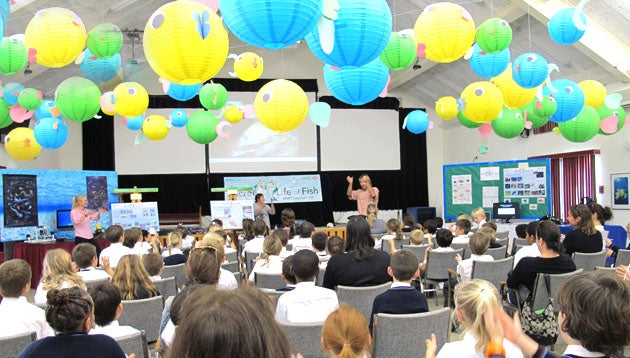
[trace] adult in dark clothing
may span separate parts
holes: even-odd
[[[521,259],[512,272],[508,273],[507,285],[509,289],[519,290],[521,297],[526,297],[527,294],[532,291],[538,273],[559,274],[575,271],[576,267],[570,256],[562,254],[562,248],[560,242],[560,231],[557,225],[549,220],[541,221],[536,232],[536,242],[541,254],[539,257],[525,257]],[[509,299],[511,303],[516,304],[516,298],[511,290],[510,292]]]
[[[324,278],[323,287],[333,289],[338,285],[351,286],[370,286],[382,284],[391,281],[391,277],[387,274],[387,269],[390,263],[390,255],[386,252],[374,249],[375,242],[370,233],[370,229],[367,220],[361,216],[352,216],[347,225],[346,252],[334,255],[329,259]]]
[[[47,293],[47,300],[46,319],[49,325],[57,332],[56,336],[43,338],[28,345],[19,357],[23,358],[40,357],[62,358],[83,357],[87,355],[93,358],[126,358],[125,354],[113,338],[103,335],[87,335],[94,323],[94,307],[92,299],[86,291],[75,286],[67,289],[53,289]]]
[[[567,218],[568,222],[575,228],[565,235],[563,245],[567,254],[571,256],[574,252],[589,253],[601,252],[604,246],[601,233],[595,227],[592,220],[592,214],[589,208],[584,204],[570,206]]]

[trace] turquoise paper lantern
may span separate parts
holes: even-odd
[[[323,0],[241,0],[237,1],[231,0],[219,0],[219,6],[224,23],[231,32],[242,41],[248,44],[269,49],[279,49],[293,44],[302,39],[315,27],[322,13]]]
[[[416,45],[413,37],[403,34],[394,31],[390,36],[389,41],[384,51],[380,54],[380,58],[384,65],[393,70],[401,70],[410,66],[413,64],[416,58]]]
[[[416,134],[420,134],[425,132],[429,128],[430,122],[427,116],[426,112],[419,110],[414,110],[408,114],[405,118],[405,128],[412,133]]]
[[[509,47],[512,40],[512,30],[509,24],[506,20],[498,18],[490,18],[481,23],[475,34],[475,38],[481,49],[487,53],[498,53]]]
[[[167,93],[168,96],[179,101],[186,101],[191,99],[198,95],[203,84],[185,85],[174,83],[170,83]]]
[[[39,120],[33,129],[35,138],[42,148],[54,150],[59,148],[66,143],[68,136],[68,129],[66,124],[60,119],[56,118],[47,117]]]
[[[497,53],[487,53],[483,50],[482,50],[478,44],[473,44],[473,53],[469,61],[472,70],[478,75],[485,78],[490,79],[499,75],[505,71],[510,62],[510,51],[508,47]]]
[[[551,38],[557,43],[566,45],[575,43],[584,35],[585,31],[577,27],[573,19],[574,14],[577,10],[573,8],[566,8],[568,9],[563,9],[554,14],[550,20],[548,26],[548,31]],[[585,25],[587,22],[586,16],[581,12],[579,12],[578,16]]]
[[[349,67],[358,67],[367,64],[379,56],[387,45],[392,29],[392,16],[390,8],[385,0],[341,0],[337,18],[334,22],[334,47],[328,55],[321,47],[320,34],[317,27],[306,36],[307,43],[314,55],[323,62],[340,68]]]
[[[504,108],[499,116],[491,122],[493,130],[498,136],[503,138],[510,139],[519,136],[524,129],[524,122],[523,115],[521,109],[510,109]]]
[[[121,66],[121,55],[118,53],[106,58],[100,58],[92,54],[88,47],[83,52],[83,60],[80,65],[80,68],[85,78],[86,78],[96,83],[103,83],[110,80],[116,76]]]
[[[380,58],[377,58],[370,63],[360,67],[333,70],[329,65],[324,65],[324,78],[326,85],[333,96],[343,102],[353,105],[361,105],[376,99],[386,86],[388,81],[389,72],[387,67],[381,62]]]
[[[575,118],[558,124],[558,127],[562,136],[572,142],[585,142],[593,138],[598,132],[600,128],[600,119],[596,110],[589,106],[583,106],[583,108]]]
[[[559,123],[567,121],[575,117],[582,109],[585,103],[585,99],[583,91],[575,82],[565,79],[559,79],[551,82],[551,84],[557,91],[553,92],[546,85],[543,89],[543,94],[546,95],[552,94],[557,104],[557,110],[551,115],[549,119],[554,122]]]
[[[188,115],[185,110],[179,109],[175,109],[170,113],[169,118],[171,121],[172,126],[178,128],[182,127],[186,125],[188,121]]]
[[[512,76],[515,82],[520,86],[528,89],[537,87],[544,83],[548,76],[548,62],[541,54],[531,53],[524,53],[518,56],[512,63]]]
[[[34,114],[37,119],[41,119],[49,117],[60,119],[63,117],[60,113],[56,116],[55,116],[51,113],[53,108],[56,106],[55,101],[52,99],[43,99],[42,103],[41,104],[38,108],[34,110]]]
[[[128,129],[133,131],[141,129],[143,125],[144,121],[144,115],[141,115],[133,117],[128,117],[123,119],[123,123],[125,124]]]
[[[10,5],[9,0],[1,0],[0,3],[0,16],[5,26],[5,28],[8,24],[10,16]]]
[[[18,102],[18,98],[20,93],[25,89],[25,86],[17,82],[9,82],[4,86],[3,91],[3,97],[9,105],[13,106]]]

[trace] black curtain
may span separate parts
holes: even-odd
[[[83,164],[83,170],[92,170],[115,171],[114,126],[114,118],[99,111],[100,118],[94,118],[82,123],[82,142]]]

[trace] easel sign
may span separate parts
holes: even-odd
[[[133,227],[138,227],[147,230],[153,228],[159,231],[159,216],[157,202],[144,202],[140,203],[111,203],[112,224],[121,225],[125,230]]]
[[[249,200],[229,200],[227,201],[210,201],[211,214],[213,219],[220,219],[223,223],[223,229],[241,229],[243,219],[246,218],[254,219],[254,209],[253,202]]]

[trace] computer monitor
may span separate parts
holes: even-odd
[[[73,226],[71,218],[71,210],[57,210],[56,213],[56,226],[57,230],[68,230],[73,229]]]
[[[520,204],[516,202],[506,202],[504,203],[493,203],[493,219],[495,220],[500,219],[505,220],[506,224],[511,219],[520,218]]]

